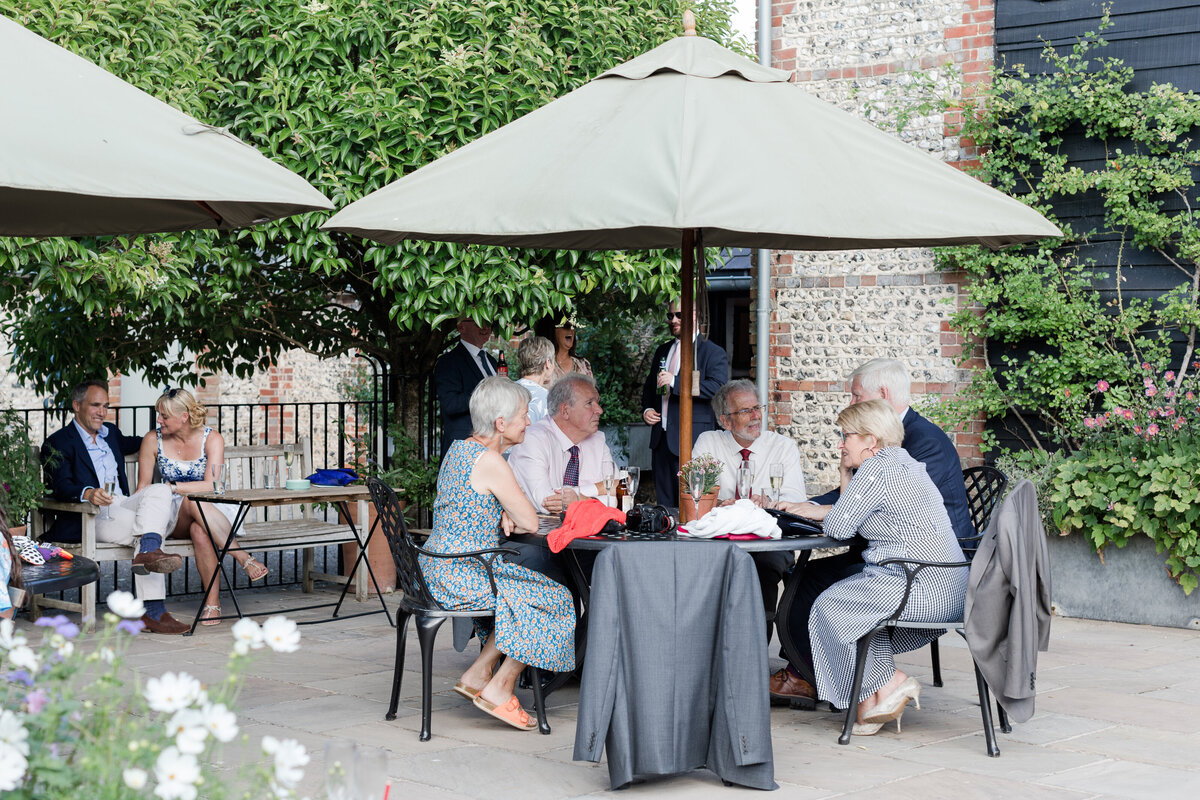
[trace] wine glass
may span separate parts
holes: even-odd
[[[689,489],[695,503],[698,511],[700,500],[704,496],[705,482],[705,477],[702,471],[696,470],[689,474]]]
[[[738,494],[739,499],[751,499],[754,474],[751,468],[747,464],[738,468],[736,477]]]
[[[292,475],[292,467],[295,457],[295,444],[285,444],[283,447],[283,455],[286,468],[286,474],[285,481],[291,479]]]
[[[783,482],[783,465],[778,462],[773,462],[769,468],[769,474],[772,499],[772,503],[778,503]]]
[[[615,483],[615,470],[614,463],[608,459],[604,459],[601,463],[601,476],[607,505],[608,501],[607,498],[612,496]]]
[[[108,520],[113,520],[111,505],[101,506],[97,515],[97,519]],[[116,481],[112,479],[108,479],[103,482],[103,491],[111,497],[116,489]]]
[[[327,740],[324,746],[325,760],[325,787],[328,800],[355,800],[355,778],[354,769],[355,749],[352,741],[344,739]]]
[[[640,480],[640,467],[630,465],[627,467],[628,483],[628,493],[631,503],[636,504],[636,495]]]
[[[226,480],[225,465],[222,463],[215,463],[212,465],[213,483],[213,490],[214,494],[224,494],[226,490]]]

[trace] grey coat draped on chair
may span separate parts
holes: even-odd
[[[592,578],[587,657],[583,669],[574,755],[575,760],[599,761],[606,748],[612,788],[628,785],[635,776],[672,775],[705,766],[730,783],[763,789],[774,789],[768,689],[768,664],[760,595],[752,558],[733,544],[663,542],[609,546],[597,558]]]
[[[1033,715],[1036,678],[1037,652],[1048,650],[1051,613],[1050,564],[1034,486],[1029,480],[1022,480],[998,509],[987,529],[972,563],[965,612],[965,634],[972,657],[998,701],[1015,722],[1025,722]]]

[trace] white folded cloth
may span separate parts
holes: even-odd
[[[701,518],[678,529],[680,535],[696,538],[713,538],[727,534],[753,534],[764,538],[781,539],[781,530],[774,517],[748,499],[736,500],[732,505],[714,508]]]

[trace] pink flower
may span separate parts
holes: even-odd
[[[1093,417],[1088,417],[1083,420],[1084,424],[1087,428],[1092,429],[1097,426],[1097,420]]]
[[[1150,371],[1152,368],[1149,362],[1143,362],[1142,365],[1143,370]]]
[[[1158,392],[1157,388],[1152,385],[1145,389],[1145,393],[1147,397],[1152,397],[1157,396]]]
[[[1185,393],[1185,398],[1190,401],[1194,399],[1195,396],[1193,391],[1189,391]]]
[[[1097,390],[1101,392],[1106,392],[1110,388],[1110,384],[1104,380],[1099,380],[1096,385]]]
[[[1134,412],[1130,409],[1124,409],[1119,412],[1127,420],[1132,420],[1134,417]]]
[[[1146,433],[1148,437],[1153,437],[1159,433],[1159,426],[1156,424],[1151,424],[1146,428]]]
[[[1115,507],[1113,503],[1109,503],[1107,507],[1109,511],[1114,510]]]
[[[1176,374],[1174,371],[1167,371],[1164,375],[1164,379],[1167,381],[1171,381],[1175,380]]]
[[[1175,415],[1175,411],[1174,407],[1168,407],[1161,410],[1160,415],[1164,418],[1169,418]]]
[[[1064,392],[1065,396],[1069,398],[1071,394],[1069,389],[1065,389]]]
[[[1133,429],[1135,434],[1141,435],[1142,431],[1142,427],[1139,425],[1135,425]]]
[[[1172,426],[1173,430],[1178,431],[1183,427],[1184,423],[1184,418],[1178,417],[1173,421]]]

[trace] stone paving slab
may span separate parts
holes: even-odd
[[[875,737],[855,737],[849,746],[837,745],[841,715],[773,708],[771,718],[776,777],[782,798],[955,798],[1196,798],[1200,791],[1200,632],[1058,618],[1053,623],[1050,650],[1039,659],[1037,714],[1010,735],[999,733],[1000,759],[986,757],[969,651],[956,635],[942,637],[943,688],[932,687],[928,648],[898,657],[899,664],[922,682],[922,709],[906,711],[901,734],[891,724]],[[647,797],[728,798],[748,796],[752,790],[725,786],[708,770],[638,782],[620,793],[609,790],[607,765],[572,761],[578,687],[572,683],[549,698],[550,736],[515,731],[479,712],[450,690],[474,654],[453,651],[449,625],[439,635],[434,661],[433,740],[420,743],[420,656],[415,631],[410,627],[398,720],[383,720],[389,697],[396,635],[381,614],[301,628],[301,650],[292,654],[259,653],[245,676],[237,711],[244,736],[226,747],[214,769],[228,772],[244,760],[262,761],[258,743],[264,734],[298,739],[313,755],[300,793],[317,798],[323,792],[323,747],[329,739],[346,738],[389,751],[393,798],[512,798]],[[222,680],[232,640],[228,621],[188,637],[136,636],[129,659],[144,679],[169,670],[185,670],[208,682]],[[314,600],[297,592],[259,590],[238,594],[245,610],[258,612]],[[294,614],[298,621],[320,617],[326,609]],[[185,605],[171,604],[178,617]],[[530,692],[518,693],[528,706]]]

